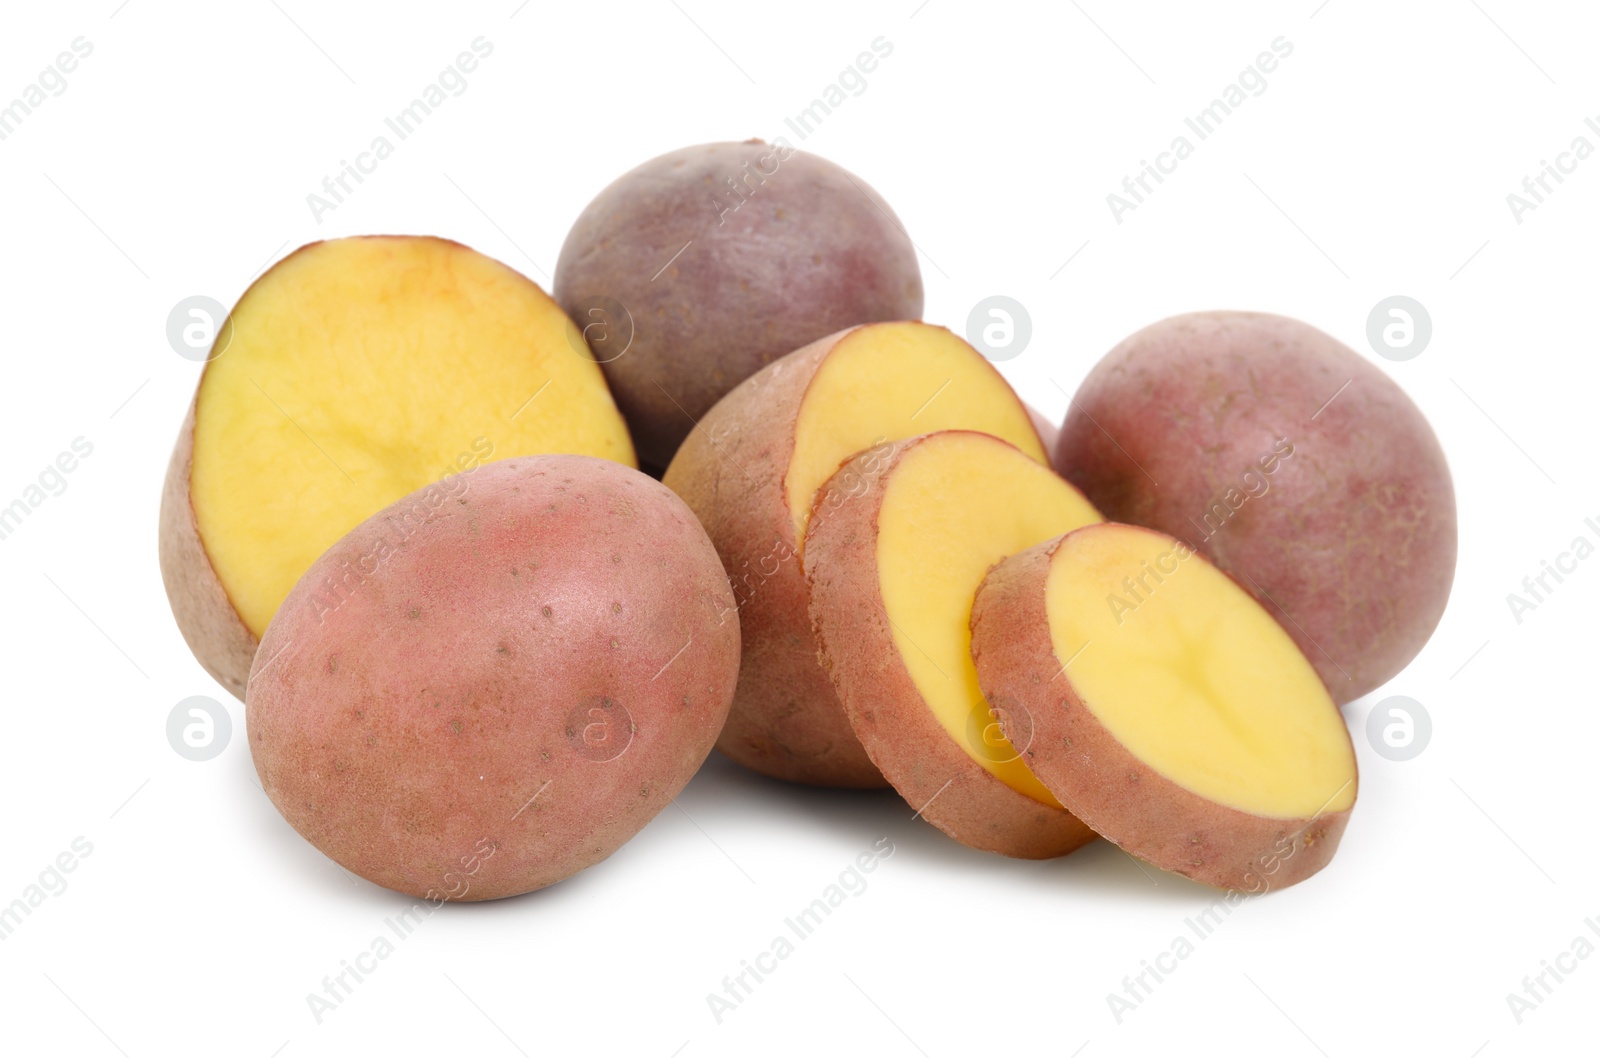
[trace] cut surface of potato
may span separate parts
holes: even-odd
[[[878,511],[877,561],[883,604],[899,655],[932,715],[975,762],[1021,793],[1053,807],[1059,803],[1029,770],[1002,736],[976,740],[971,733],[988,729],[992,722],[970,654],[969,620],[973,598],[990,567],[1009,555],[1069,529],[1099,521],[1100,516],[1081,494],[1044,467],[980,434],[957,432],[911,450],[895,468]]]
[[[1043,469],[1048,459],[1026,409],[991,362],[946,329],[913,321],[867,324],[823,338],[772,363],[726,395],[688,436],[663,480],[693,508],[715,543],[733,584],[745,649],[736,703],[718,746],[727,756],[761,773],[791,781],[846,787],[881,787],[885,781],[862,749],[818,660],[801,557],[807,523],[818,488],[846,460],[863,451],[885,452],[895,440],[956,426],[982,430],[1009,441]]]
[[[1233,889],[1296,882],[1327,863],[1356,797],[1356,762],[1346,726],[1316,670],[1274,618],[1249,593],[1186,544],[1151,530],[1105,522],[1079,530],[1010,558],[989,574],[973,605],[973,651],[977,671],[1007,730],[1019,721],[1032,737],[1025,755],[1029,767],[1066,807],[1107,838],[1158,866]]]
[[[970,431],[945,431],[901,442],[887,453],[867,452],[848,463],[818,493],[803,561],[811,587],[811,613],[826,665],[857,736],[884,775],[927,819],[970,847],[1037,859],[1069,852],[1091,837],[1019,758],[1028,738],[1007,741],[981,691],[970,651],[969,617],[975,592],[989,569],[1007,556],[1069,530],[1099,521],[1100,516],[1077,490],[1032,458],[995,437]]]
[[[368,237],[311,244],[278,263],[249,289],[230,315],[227,344],[206,367],[173,461],[163,514],[163,563],[176,616],[197,656],[237,694],[245,673],[235,672],[296,580],[328,546],[373,512],[426,484],[496,458],[544,452],[587,454],[634,466],[632,445],[599,371],[567,317],[535,284],[503,265],[456,243],[425,237]],[[247,647],[227,661],[214,656],[218,622]]]
[[[816,491],[845,461],[877,444],[941,430],[962,429],[990,434],[1009,443],[1046,466],[1050,459],[1027,413],[1002,377],[977,356],[971,346],[944,328],[909,321],[861,327],[849,333],[818,366],[801,402],[794,430],[794,449],[785,478],[785,488],[797,538],[802,541]]]
[[[1173,541],[1158,534],[1108,527],[1066,540],[1058,550],[1046,586],[1047,613],[1056,656],[1075,658],[1067,675],[1087,708],[1121,744],[1157,771],[1202,796],[1237,809],[1285,819],[1300,818],[1322,809],[1343,810],[1354,800],[1354,761],[1346,728],[1313,668],[1270,614],[1214,565],[1177,559]],[[1164,580],[1158,562],[1174,570]]]

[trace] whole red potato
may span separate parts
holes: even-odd
[[[1176,316],[1151,325],[1121,342],[1090,372],[1071,404],[1055,449],[1055,466],[1110,519],[1151,527],[1189,542],[1264,602],[1316,667],[1337,703],[1343,704],[1377,688],[1401,671],[1431,637],[1448,600],[1456,562],[1457,532],[1453,485],[1443,451],[1421,411],[1387,375],[1337,340],[1303,322],[1267,314],[1221,311]]]
[[[623,465],[585,456],[548,455],[497,461],[417,491],[359,525],[324,554],[295,585],[265,632],[246,690],[250,750],[265,791],[292,827],[340,865],[382,886],[434,900],[483,900],[548,886],[607,857],[670,802],[706,758],[726,718],[737,676],[741,641],[728,582],[713,546],[687,507],[668,488]]]
[[[817,339],[856,324],[921,318],[924,291],[914,245],[885,201],[862,180],[830,161],[790,146],[753,140],[741,143],[713,143],[677,150],[643,163],[602,190],[574,222],[560,253],[553,282],[553,295],[586,336],[631,431],[643,467],[663,470],[693,426],[722,396],[763,366]]]

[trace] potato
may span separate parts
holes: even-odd
[[[974,594],[993,563],[1056,535],[1101,519],[1080,493],[1041,464],[996,437],[969,431],[944,431],[900,442],[885,451],[869,451],[848,462],[820,492],[807,533],[804,565],[811,593],[810,609],[824,663],[856,734],[874,763],[920,815],[970,847],[1019,857],[1044,858],[1071,852],[1094,836],[1030,772],[1018,754],[1031,744],[1025,731],[1003,738],[980,688],[970,653],[969,620]]]
[[[981,686],[1008,738],[1027,737],[1026,767],[1073,813],[1100,834],[1142,859],[1210,885],[1252,892],[1295,884],[1326,866],[1339,842],[1356,797],[1356,764],[1349,734],[1315,670],[1282,627],[1253,597],[1182,541],[1146,529],[1108,523],[1083,527],[1003,560],[987,575],[972,604],[971,653]]]
[[[1059,435],[1059,426],[1031,405],[1026,405],[1027,411],[1038,435],[1046,450],[1053,451]]]
[[[1073,401],[1055,449],[1055,466],[1112,520],[1148,526],[1184,540],[1238,579],[1275,614],[1316,667],[1339,705],[1368,693],[1396,675],[1424,646],[1439,621],[1450,593],[1457,553],[1455,500],[1450,474],[1438,441],[1417,407],[1384,373],[1331,337],[1295,319],[1253,313],[1215,312],[1171,317],[1119,343],[1090,373]]]
[[[739,686],[730,720],[717,746],[731,758],[763,774],[797,782],[850,787],[883,786],[884,780],[859,744],[818,659],[800,556],[816,489],[855,453],[927,431],[955,427],[981,430],[1009,440],[1041,464],[1048,460],[1024,407],[990,362],[945,329],[911,321],[866,325],[824,338],[777,361],[740,385],[711,410],[678,453],[664,479],[693,509],[716,545],[733,584],[745,647]]]
[[[584,355],[578,330],[537,286],[509,268],[456,243],[424,237],[366,237],[309,244],[275,265],[250,287],[223,326],[178,439],[163,491],[160,521],[160,563],[173,613],[194,655],[218,682],[240,698],[259,637],[294,582],[336,540],[374,512],[441,476],[499,457],[557,451],[599,456],[634,465],[632,445],[598,368]]]
[[[739,624],[717,618],[732,605],[725,575],[700,525],[671,491],[635,470],[590,456],[548,455],[499,461],[424,488],[362,522],[314,563],[290,593],[267,630],[250,677],[246,702],[248,738],[261,785],[288,822],[316,847],[349,870],[382,886],[429,899],[482,900],[518,894],[550,885],[607,857],[674,798],[709,753],[730,704],[739,658]]]
[[[626,173],[601,192],[581,213],[562,246],[554,279],[554,296],[582,327],[606,373],[646,467],[665,467],[694,424],[729,390],[770,362],[814,340],[859,323],[920,318],[924,290],[913,245],[886,203],[860,179],[818,156],[755,140],[694,146],[662,155]]]

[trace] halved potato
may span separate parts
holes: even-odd
[[[159,547],[163,577],[179,628],[200,662],[224,687],[241,697],[260,635],[290,588],[327,548],[366,517],[424,485],[499,457],[556,452],[592,455],[635,466],[632,444],[596,364],[583,353],[583,341],[561,309],[529,279],[465,246],[429,237],[362,237],[310,244],[276,264],[245,293],[219,333],[227,343],[206,366],[173,455],[163,493]]]
[[[756,373],[722,399],[691,433],[662,479],[694,509],[718,549],[733,585],[742,630],[744,650],[735,704],[718,747],[727,756],[760,773],[792,781],[843,787],[881,787],[885,782],[855,737],[818,657],[808,611],[808,592],[799,557],[816,490],[850,457],[907,437],[948,428],[980,430],[1007,440],[1041,466],[1049,462],[1026,409],[991,363],[946,329],[912,321],[857,326],[803,347]]]
[[[1077,490],[1037,461],[996,437],[969,431],[945,431],[907,440],[885,451],[868,451],[845,465],[818,494],[807,533],[804,566],[810,588],[810,611],[824,663],[857,737],[884,776],[925,818],[970,847],[1031,859],[1062,855],[1092,839],[1092,832],[1062,807],[1019,758],[1030,738],[1015,725],[1005,737],[981,691],[970,653],[969,618],[974,594],[989,568],[1006,556],[1101,518]]]
[[[1157,866],[1215,886],[1256,892],[1299,882],[1327,865],[1345,828],[1357,789],[1356,762],[1348,731],[1319,675],[1282,627],[1251,595],[1186,544],[1151,530],[1106,522],[1077,530],[1006,559],[988,575],[972,606],[972,653],[979,679],[1007,734],[1028,731],[1027,766],[1060,802],[1101,835]]]

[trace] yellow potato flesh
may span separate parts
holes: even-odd
[[[258,637],[300,575],[337,539],[373,513],[429,482],[493,458],[549,452],[588,454],[635,466],[631,443],[597,365],[575,351],[583,346],[561,309],[524,276],[466,247],[433,238],[350,238],[315,244],[282,261],[249,290],[231,314],[231,341],[204,373],[196,408],[191,494],[201,540],[224,588],[249,630]]]
[[[794,448],[784,483],[798,542],[803,540],[815,492],[851,457],[874,446],[940,430],[966,429],[989,433],[1010,443],[1040,463],[1049,461],[1024,407],[1000,374],[969,345],[945,329],[916,322],[898,322],[863,326],[841,339],[810,381],[796,423]]]
[[[1170,538],[1144,530],[1108,525],[1070,537],[1056,550],[1047,580],[1046,599],[1052,644],[1083,704],[1122,746],[1158,773],[1201,797],[1253,815],[1298,820],[1349,808],[1356,794],[1355,763],[1343,720],[1314,669],[1269,612],[1226,575]]]
[[[876,549],[881,593],[900,656],[923,700],[947,733],[980,765],[1018,791],[1046,805],[1060,807],[999,732],[980,687],[971,655],[969,622],[974,595],[991,566],[1008,556],[1102,518],[1078,492],[1043,465],[991,437],[953,432],[921,441],[897,463],[883,496]]]

